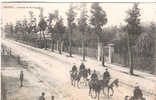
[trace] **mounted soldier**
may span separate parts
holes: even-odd
[[[98,78],[96,71],[94,70],[93,74],[91,76],[91,80],[94,82],[99,79]]]
[[[84,71],[85,67],[84,63],[82,62],[80,66],[79,71]]]
[[[108,85],[110,78],[110,72],[109,74],[108,69],[106,69],[103,75],[103,79]]]
[[[72,73],[77,73],[77,68],[75,64],[75,62],[72,68]]]

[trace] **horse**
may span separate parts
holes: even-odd
[[[96,98],[98,95],[98,100],[99,100],[100,94],[102,89],[104,94],[104,88],[107,87],[108,89],[108,98],[109,98],[109,94],[110,90],[112,90],[112,94],[110,96],[113,96],[114,92],[114,88],[113,90],[114,85],[118,87],[119,80],[117,79],[113,80],[110,84],[106,84],[106,81],[102,80],[98,80],[97,78],[97,80],[93,82],[91,79],[89,82],[89,97],[91,95],[92,98]],[[93,92],[95,92],[95,96],[93,97],[92,91]]]
[[[82,84],[82,83],[85,84],[86,87],[89,79],[88,78],[88,77],[90,74],[88,70],[89,69],[85,69],[81,71],[79,71],[80,81],[82,79],[84,80],[79,83]]]
[[[119,85],[119,79],[116,79],[109,84],[108,85],[108,98],[109,96],[109,92],[111,89],[112,93],[110,96],[113,96],[114,92],[114,88],[113,90],[115,84],[116,87],[120,86]]]
[[[88,84],[89,84],[89,96],[93,97],[91,98],[96,98],[98,94],[98,100],[99,100],[100,94],[100,93],[102,89],[103,80],[97,80],[99,79],[96,80],[92,81],[94,80],[90,80]],[[95,91],[95,96],[93,96],[93,94]]]
[[[75,86],[76,82],[77,84],[78,89],[79,87],[80,75],[78,72],[74,72],[70,71],[71,83],[71,85]]]

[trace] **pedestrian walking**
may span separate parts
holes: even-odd
[[[24,74],[22,70],[20,73],[20,86],[23,87]]]
[[[39,98],[39,100],[45,100],[45,96],[44,98],[45,94],[43,91],[41,95]]]

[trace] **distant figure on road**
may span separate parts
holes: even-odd
[[[138,99],[141,98],[139,99],[143,98],[143,94],[142,91],[138,85],[137,85],[134,90],[133,93],[133,95],[135,99]]]
[[[77,72],[77,68],[75,64],[74,64],[72,68],[72,73]]]
[[[129,96],[125,96],[124,100],[129,100]]]
[[[20,86],[23,87],[24,74],[22,70],[20,73]]]
[[[39,98],[39,100],[45,100],[45,96],[44,98],[45,94],[43,91],[41,95]]]
[[[103,75],[103,80],[106,80],[106,83],[109,83],[110,77],[110,72],[109,74],[108,69],[106,69]]]

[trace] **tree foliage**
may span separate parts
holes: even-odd
[[[137,38],[141,33],[140,18],[141,14],[140,16],[140,9],[138,7],[138,3],[135,3],[132,8],[133,9],[129,9],[127,12],[127,16],[128,15],[126,19],[125,20],[127,23],[127,27],[126,25],[125,29],[130,37],[130,43],[131,45],[135,45],[135,44]]]
[[[90,19],[90,22],[93,27],[94,27],[95,31],[98,36],[98,37],[100,40],[103,24],[104,26],[107,22],[107,18],[106,13],[99,4],[100,3],[93,3],[91,7],[91,11],[92,15]]]
[[[54,27],[55,31],[57,35],[57,38],[61,40],[62,40],[63,36],[63,35],[65,32],[65,26],[64,26],[62,17],[60,17],[56,23]]]
[[[150,30],[149,31],[145,31],[145,32],[141,34],[137,40],[136,49],[136,51],[139,56],[148,57],[153,57],[153,56],[155,52],[155,41],[154,36],[156,32],[156,26],[152,23],[150,26]]]

